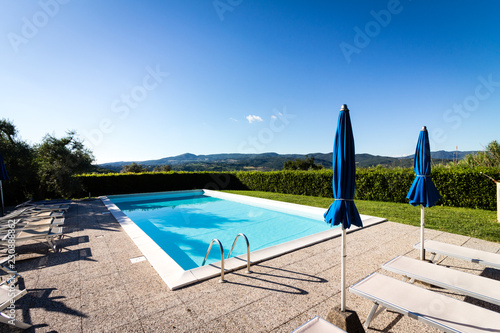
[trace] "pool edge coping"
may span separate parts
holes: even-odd
[[[186,270],[179,265],[155,242],[106,196],[100,196],[99,198],[153,267],[171,290],[175,290],[189,285],[221,275],[221,261],[204,266]],[[241,202],[251,203],[268,208],[278,206],[280,210],[287,209],[302,212],[307,215],[325,214],[326,209],[315,207],[260,198],[202,189],[202,190],[173,191],[163,192],[141,193],[139,195],[166,193],[173,194],[190,194],[199,193],[218,198]],[[251,265],[255,264],[319,243],[337,237],[341,235],[341,228],[333,228],[328,230],[277,245],[251,252]],[[247,267],[246,254],[224,259],[224,272],[227,273]],[[376,224],[387,221],[387,219],[360,214],[363,222],[363,228]],[[350,233],[362,228],[353,226],[345,232]]]

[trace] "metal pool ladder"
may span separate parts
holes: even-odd
[[[224,251],[222,243],[217,239],[212,239],[209,246],[206,254],[201,266],[204,266],[208,257],[214,242],[216,242],[219,246],[221,254],[221,277],[219,281],[219,283],[225,282],[224,279]],[[251,273],[250,268],[251,263],[250,258],[250,247],[248,239],[245,234],[241,233],[239,233],[236,237],[234,241],[231,249],[228,254],[227,258],[228,260],[234,248],[238,238],[241,236],[244,238],[247,245],[247,268],[246,273]]]
[[[238,238],[241,236],[244,238],[247,245],[247,268],[246,273],[251,273],[250,268],[251,261],[250,260],[250,247],[248,239],[245,234],[241,233],[239,233],[236,237],[233,243],[231,250],[230,250],[226,259],[230,259],[229,258],[234,248]]]
[[[212,239],[209,246],[205,257],[201,266],[203,266],[205,263],[207,259],[211,249],[214,242],[217,242],[220,248],[221,256],[221,277],[219,281],[219,283],[225,282],[224,279],[224,250],[221,242],[217,239]]]

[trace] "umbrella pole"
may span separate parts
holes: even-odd
[[[346,295],[345,294],[345,268],[346,262],[345,264],[346,256],[346,230],[342,225],[341,252],[342,250],[341,259],[341,312],[345,312]]]
[[[421,205],[421,231],[420,235],[421,240],[420,245],[420,258],[421,260],[425,260],[424,238],[425,220],[425,216],[424,205]]]

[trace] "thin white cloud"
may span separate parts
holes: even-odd
[[[229,119],[235,122],[238,122],[238,120],[232,117],[229,118]]]
[[[246,118],[250,124],[254,122],[262,122],[263,120],[260,116],[254,115],[248,115]]]
[[[275,115],[272,115],[271,118],[272,119],[276,119],[279,118]]]

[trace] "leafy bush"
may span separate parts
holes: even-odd
[[[139,173],[148,172],[149,170],[144,166],[133,162],[133,163],[128,165],[124,165],[120,172],[123,173]]]
[[[286,161],[284,164],[283,170],[319,170],[323,168],[323,166],[319,164],[315,164],[314,162],[315,158],[314,157],[310,157],[306,155],[305,159],[298,159],[291,161]]]
[[[497,168],[453,168],[437,167],[432,169],[431,176],[442,197],[437,203],[437,205],[486,209],[491,210],[496,210],[496,185],[490,180],[481,175],[482,172],[491,176],[495,179],[500,180],[500,170]],[[370,168],[366,169],[358,169],[356,176],[356,199],[395,202],[404,203],[408,202],[406,196],[415,177],[413,169],[409,168],[397,168],[393,169],[377,168]]]
[[[459,162],[460,165],[464,165],[470,167],[493,167],[500,168],[500,144],[495,140],[490,142],[484,151],[479,152],[465,156],[465,158]]]
[[[253,172],[237,172],[236,176],[248,189],[260,191],[275,192],[287,194],[291,194],[326,197],[332,197],[332,170],[305,171],[295,170],[285,170],[281,171],[261,172],[251,171]]]
[[[0,119],[0,152],[2,153],[9,176],[9,179],[3,182],[6,206],[17,204],[29,198],[37,199],[69,197],[80,190],[80,183],[72,176],[76,173],[87,172],[92,169],[93,155],[77,137],[75,132],[69,131],[66,136],[59,139],[51,135],[46,135],[40,144],[32,145],[25,142],[18,136],[18,132],[15,126],[10,120]]]
[[[356,186],[355,199],[394,202],[408,202],[405,195],[407,195],[415,176],[412,168],[396,168],[390,169],[379,167],[375,167],[376,168],[357,169],[356,174]]]
[[[6,205],[12,205],[26,200],[27,197],[32,197],[34,192],[33,188],[37,188],[39,183],[35,159],[36,154],[32,147],[18,137],[18,132],[14,125],[9,121],[4,119],[0,119],[0,153],[2,154],[7,170],[9,176],[8,180],[2,182],[5,202]]]
[[[435,168],[432,173],[433,180],[441,194],[443,198],[437,203],[446,206],[476,208],[492,210],[496,210],[496,185],[489,179],[480,174],[482,172],[500,181],[500,170],[497,168],[469,168],[465,169],[457,168]]]
[[[71,197],[71,195],[81,189],[79,182],[75,181],[74,174],[77,173],[87,172],[92,169],[92,163],[94,158],[90,150],[85,148],[83,142],[78,139],[75,132],[69,131],[66,136],[59,139],[51,135],[46,135],[43,139],[41,144],[35,146],[34,150],[36,154],[37,171],[40,183],[37,191],[35,197],[42,199],[52,197]]]
[[[245,189],[235,175],[230,173],[198,172],[148,172],[144,173],[125,173],[103,174],[84,174],[76,176],[82,184],[84,191],[76,196],[85,196],[89,193],[94,196],[118,194],[152,192],[182,190],[199,189],[211,189],[215,190],[230,189]]]
[[[196,189],[235,190],[250,190],[332,198],[332,170],[304,171],[292,170],[261,172],[256,171],[223,173],[211,172],[170,172],[127,174],[88,174],[78,176],[85,190],[93,195],[100,195],[164,191]],[[496,179],[500,179],[500,170],[491,168],[473,169],[467,169],[438,167],[433,169],[431,176],[443,198],[438,201],[437,205],[460,207],[478,208],[492,210],[496,209],[496,186],[489,180],[479,173],[483,172]],[[357,168],[355,199],[365,200],[408,203],[406,196],[415,177],[414,171],[410,168],[398,168],[390,169],[378,167],[378,168]]]

